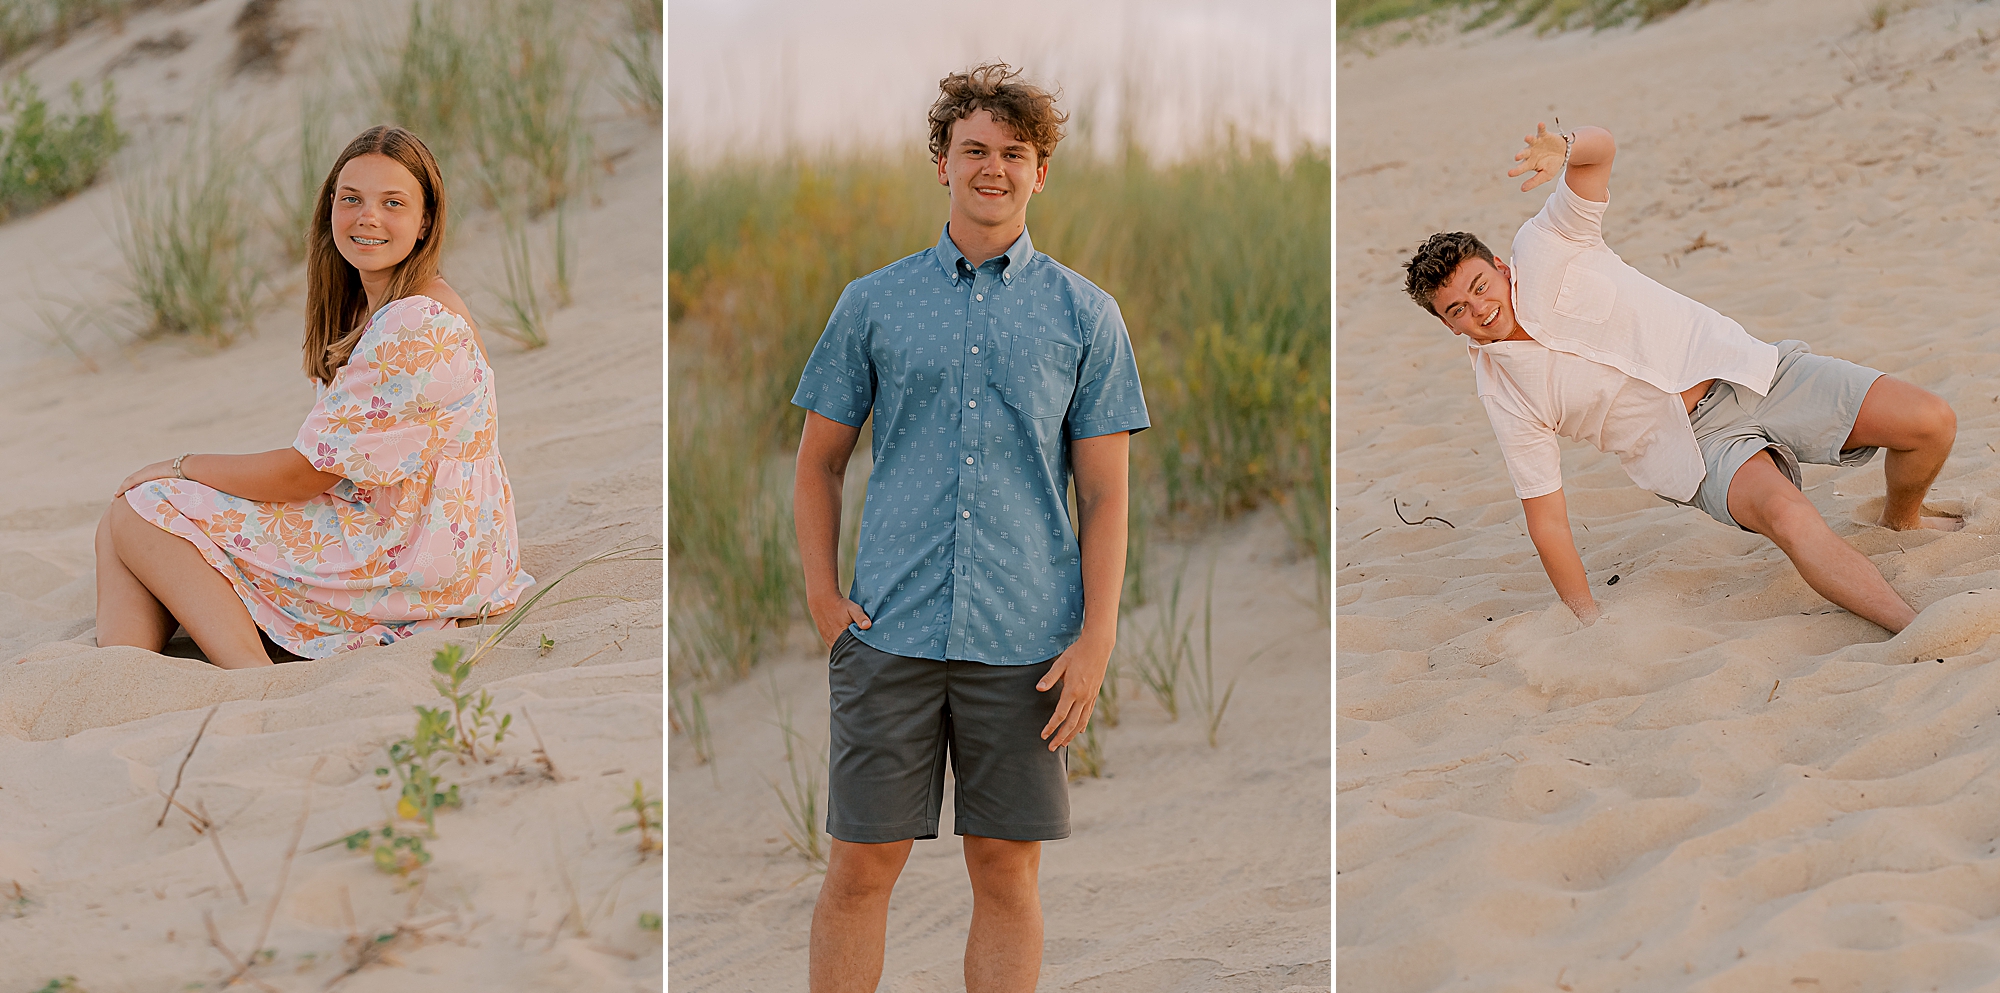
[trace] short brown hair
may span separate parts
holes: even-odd
[[[1419,306],[1436,315],[1432,302],[1437,291],[1442,288],[1455,270],[1469,258],[1477,257],[1493,264],[1496,256],[1475,236],[1465,231],[1433,234],[1404,266],[1407,271],[1406,292]]]
[[[996,122],[1013,130],[1019,139],[1037,148],[1039,162],[1052,156],[1058,142],[1066,135],[1062,127],[1069,117],[1055,107],[1055,95],[1031,84],[1017,80],[1022,71],[1000,62],[983,64],[966,71],[948,75],[939,82],[940,95],[929,111],[930,149],[934,161],[941,161],[948,149],[952,124],[980,110],[988,111]]]

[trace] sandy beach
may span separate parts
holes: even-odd
[[[0,227],[0,269],[16,305],[0,324],[0,425],[0,638],[0,987],[29,990],[68,976],[89,993],[216,989],[237,970],[210,938],[252,962],[255,989],[321,990],[360,964],[335,990],[660,990],[663,939],[640,920],[663,912],[663,863],[625,832],[635,781],[654,798],[663,793],[661,691],[663,586],[658,560],[596,566],[574,574],[476,667],[468,683],[514,719],[495,761],[444,767],[464,803],[438,813],[431,863],[409,886],[340,846],[312,847],[391,818],[396,794],[376,789],[385,744],[412,733],[414,705],[436,706],[430,658],[449,643],[471,648],[493,628],[430,633],[388,646],[240,673],[130,648],[95,648],[93,529],[124,473],[182,452],[256,452],[288,445],[314,397],[298,366],[304,272],[279,266],[252,333],[227,348],[170,341],[117,344],[96,335],[82,341],[85,358],[50,344],[31,310],[30,269],[42,288],[110,303],[121,267],[112,228],[124,160],[84,195]],[[657,545],[662,535],[661,384],[662,153],[659,124],[627,113],[599,86],[584,105],[596,156],[589,191],[572,206],[574,303],[550,313],[548,346],[531,351],[491,330],[495,287],[503,284],[496,215],[457,195],[445,270],[480,320],[498,384],[501,450],[512,482],[525,570],[544,582],[619,544]],[[137,135],[170,128],[202,106],[276,123],[317,76],[297,69],[335,45],[341,4],[286,2],[275,15],[298,39],[281,73],[230,74],[237,3],[154,6],[11,61],[58,97],[71,79],[115,81],[121,126]],[[156,826],[176,778],[179,805]],[[181,37],[126,60],[138,43]]]
[[[1202,715],[1184,700],[1174,721],[1129,673],[1123,678],[1120,723],[1102,728],[1107,775],[1071,787],[1073,837],[1043,845],[1040,880],[1047,934],[1039,989],[1067,993],[1304,993],[1331,988],[1328,948],[1328,629],[1308,558],[1300,560],[1281,523],[1266,513],[1215,532],[1189,548],[1155,547],[1156,562],[1189,557],[1192,591],[1183,591],[1183,618],[1192,604],[1197,652],[1202,634],[1199,612],[1210,558],[1215,560],[1214,638],[1218,686],[1241,673],[1213,749],[1205,741]],[[702,766],[682,735],[669,739],[670,985],[676,992],[804,989],[812,908],[823,878],[783,845],[786,816],[775,788],[788,782],[779,706],[789,707],[806,752],[824,746],[828,719],[826,658],[803,623],[793,630],[789,649],[752,678],[706,698],[717,757]],[[963,991],[962,958],[971,905],[959,839],[952,834],[949,784],[939,839],[917,842],[891,901],[883,992]],[[1128,616],[1119,649],[1129,653],[1160,614],[1158,602]]]
[[[1554,35],[1439,32],[1427,41],[1342,47],[1337,69],[1337,955],[1340,990],[1842,991],[1990,989],[2000,974],[1994,770],[2000,747],[2000,504],[1990,494],[2000,474],[2000,319],[1981,291],[2000,251],[2000,179],[1992,98],[2000,91],[2000,7],[1968,1],[1890,5],[1878,30],[1861,3],[1714,0],[1645,27]],[[1504,176],[1522,135],[1559,114],[1563,126],[1603,125],[1619,140],[1605,238],[1630,264],[1773,341],[1788,338],[1906,379],[1944,397],[1958,412],[1958,443],[1926,506],[1966,518],[1962,533],[1895,533],[1872,526],[1883,496],[1882,467],[1805,467],[1806,495],[1923,615],[1897,638],[1822,601],[1770,542],[1662,502],[1630,484],[1613,457],[1565,443],[1564,489],[1602,620],[1585,629],[1555,599],[1529,541],[1460,341],[1406,299],[1399,265],[1431,231],[1472,230],[1500,252],[1546,196]]]

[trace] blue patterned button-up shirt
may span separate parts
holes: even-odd
[[[949,238],[948,226],[936,246],[849,283],[807,365],[792,403],[854,428],[874,413],[873,456],[851,597],[871,618],[871,628],[849,630],[868,646],[896,655],[1010,665],[1035,664],[1058,655],[1081,634],[1084,605],[1078,540],[1068,509],[1072,440],[1149,427],[1131,342],[1114,299],[1087,280],[1035,250],[1025,230],[1006,253],[973,268]]]

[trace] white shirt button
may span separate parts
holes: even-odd
[[[983,294],[976,294],[975,297],[976,301],[983,301]]]
[[[962,518],[969,518],[970,516],[969,511],[962,511]]]
[[[979,347],[975,345],[970,349],[973,354],[977,354],[979,351]]]
[[[969,465],[974,463],[974,458],[969,456],[965,458],[965,463]]]
[[[968,407],[972,407],[976,408],[976,401],[972,401],[968,400]]]

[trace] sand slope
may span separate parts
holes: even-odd
[[[1072,838],[1043,845],[1040,880],[1046,927],[1041,989],[1069,993],[1299,993],[1329,989],[1327,635],[1324,608],[1316,599],[1311,560],[1298,561],[1279,522],[1267,514],[1220,532],[1193,551],[1182,606],[1200,653],[1200,612],[1208,557],[1217,553],[1214,629],[1217,683],[1242,673],[1213,750],[1206,743],[1199,714],[1187,703],[1173,722],[1132,676],[1124,678],[1121,724],[1101,727],[1109,775],[1072,786]],[[821,880],[783,846],[784,813],[771,785],[789,782],[777,706],[788,706],[808,751],[824,747],[828,717],[825,655],[800,647],[814,637],[800,626],[789,651],[750,680],[704,698],[718,753],[713,765],[698,765],[685,737],[670,739],[670,985],[676,992],[804,989],[811,913]],[[891,904],[883,991],[923,993],[963,990],[961,963],[971,904],[947,789],[940,839],[917,842]],[[1157,602],[1129,616],[1119,651],[1133,651],[1160,614]],[[1174,567],[1181,550],[1156,543],[1151,560],[1157,570]]]
[[[638,926],[639,913],[663,911],[661,859],[640,859],[635,835],[617,833],[635,779],[661,794],[661,564],[643,561],[578,572],[471,677],[515,721],[497,762],[445,771],[462,789],[464,808],[440,813],[428,882],[412,891],[342,849],[302,850],[386,818],[393,796],[375,789],[384,744],[412,731],[412,706],[437,704],[428,662],[445,643],[476,644],[479,630],[431,633],[394,646],[241,673],[94,643],[93,529],[120,477],[143,464],[186,451],[250,452],[287,445],[313,398],[298,368],[301,287],[280,282],[252,337],[224,351],[166,343],[93,351],[98,373],[35,343],[25,295],[0,328],[9,353],[0,394],[0,511],[0,987],[27,990],[68,974],[93,993],[213,988],[231,972],[204,932],[208,914],[227,945],[248,954],[279,886],[290,840],[311,805],[265,945],[275,956],[255,973],[280,990],[320,989],[347,967],[349,938],[392,934],[400,922],[422,929],[389,942],[391,957],[335,988],[354,990],[659,990],[661,937]],[[502,411],[501,447],[515,492],[525,568],[544,582],[621,541],[657,542],[661,534],[661,132],[601,98],[590,105],[601,168],[577,214],[575,304],[552,315],[550,346],[530,352],[486,330]],[[135,128],[169,122],[206,94],[247,116],[290,105],[293,77],[228,77],[229,24],[240,4],[160,8],[84,34],[27,64],[46,87],[94,74],[139,40],[183,30],[194,39],[181,53],[112,70]],[[120,265],[106,226],[117,197],[110,185],[0,230],[0,273],[74,266],[97,293]],[[460,209],[445,272],[480,316],[494,314],[489,289],[502,283],[494,217]],[[162,800],[205,713],[219,705],[181,780],[178,799],[209,814],[244,893],[240,898],[213,846],[177,811],[156,828]],[[286,3],[279,16],[313,27],[300,45],[326,41],[332,5]],[[531,717],[559,779],[535,762]]]
[[[1993,788],[2000,725],[2000,509],[1990,494],[2000,474],[2000,319],[1982,289],[2000,254],[2000,178],[1993,96],[2000,93],[2000,8],[1966,1],[1922,4],[1869,31],[1860,5],[1780,0],[1717,0],[1638,31],[1465,37],[1342,56],[1338,79],[1338,964],[1342,990],[1975,990],[2000,981],[2000,796]],[[1399,263],[1433,230],[1474,230],[1500,251],[1544,199],[1503,176],[1521,136],[1550,117],[1611,128],[1620,143],[1605,236],[1630,264],[1735,318],[1766,341],[1790,337],[1905,378],[1946,397],[1960,415],[1959,446],[1938,481],[1931,505],[1968,518],[1963,534],[1895,534],[1870,527],[1883,491],[1881,468],[1806,467],[1807,495],[1925,616],[1897,640],[1819,599],[1771,544],[1638,492],[1608,456],[1565,445],[1565,490],[1603,621],[1582,631],[1554,598],[1530,546],[1460,343],[1401,296]]]

